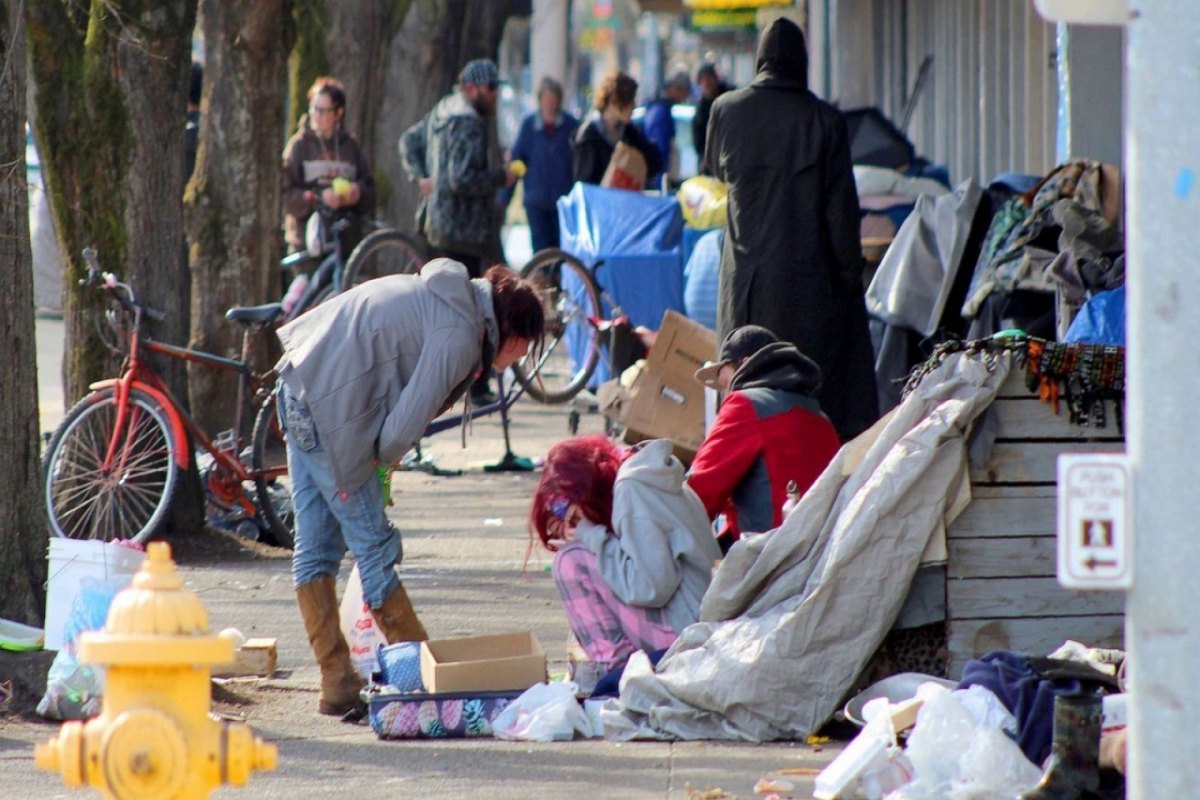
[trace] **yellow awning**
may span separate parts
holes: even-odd
[[[753,9],[767,7],[793,6],[792,0],[684,0],[687,6],[695,10],[726,10]]]

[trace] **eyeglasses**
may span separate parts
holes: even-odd
[[[314,116],[335,113],[337,109],[333,107],[327,107],[309,106],[309,112]]]

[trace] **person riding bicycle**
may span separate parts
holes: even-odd
[[[285,237],[291,253],[305,248],[305,224],[320,204],[332,209],[336,218],[348,217],[351,224],[341,235],[339,242],[346,256],[363,236],[362,220],[375,209],[376,191],[370,167],[359,144],[344,128],[345,108],[345,89],[339,81],[331,77],[318,77],[308,91],[309,112],[301,117],[298,130],[286,144],[283,155],[283,202],[285,213]]]
[[[321,671],[320,714],[340,714],[355,707],[362,684],[353,667],[339,624],[335,579],[347,545],[358,561],[364,599],[388,643],[424,640],[427,634],[393,568],[402,557],[401,538],[386,518],[377,467],[396,463],[417,443],[430,422],[459,399],[476,375],[491,367],[502,370],[541,344],[544,324],[542,304],[536,289],[503,266],[492,267],[483,278],[471,279],[464,265],[445,258],[430,261],[419,274],[386,276],[349,289],[278,329],[284,352],[277,366],[280,375],[279,412],[285,431],[295,516],[293,579],[307,634]]]

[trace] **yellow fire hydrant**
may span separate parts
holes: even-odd
[[[101,715],[89,721],[64,723],[57,737],[35,747],[36,768],[61,774],[68,787],[91,786],[113,800],[193,800],[206,798],[221,785],[245,786],[252,772],[276,769],[277,747],[258,739],[245,724],[224,722],[210,716],[212,665],[233,661],[233,641],[209,634],[207,612],[194,592],[184,591],[167,543],[152,543],[132,586],[115,596],[103,631],[82,634],[79,649],[80,660],[107,668]]]

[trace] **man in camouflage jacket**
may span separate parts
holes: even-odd
[[[513,183],[514,177],[509,167],[488,167],[487,117],[495,108],[500,80],[497,66],[490,60],[480,59],[468,63],[460,73],[457,88],[439,101],[426,117],[405,131],[400,140],[400,151],[406,172],[419,183],[424,200],[419,215],[421,229],[431,245],[443,254],[466,265],[473,278],[482,273],[482,260],[489,246],[496,191]]]

